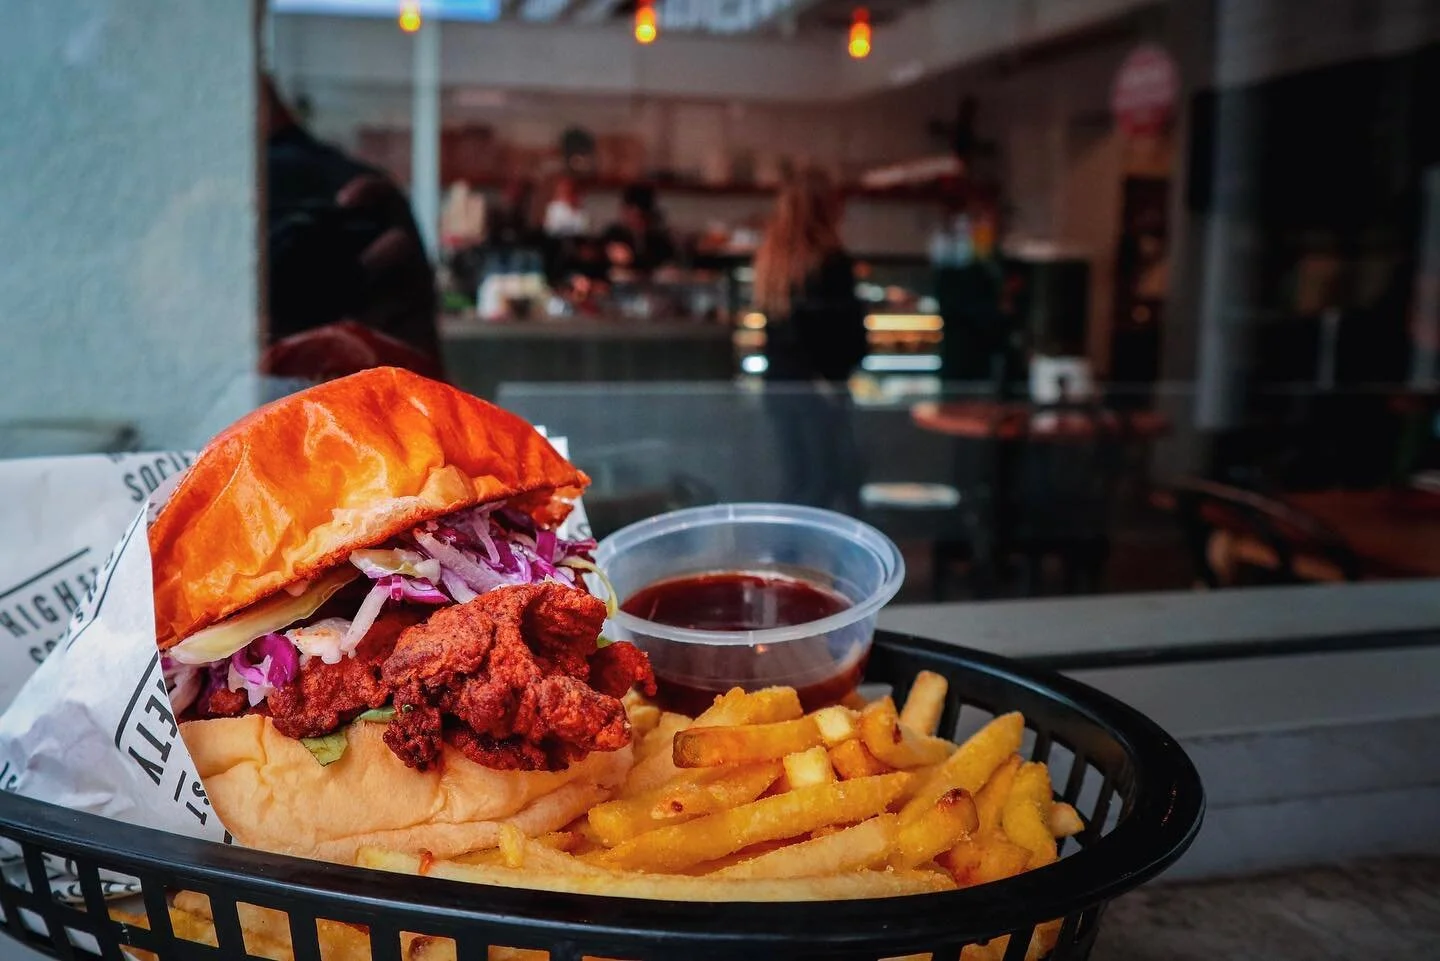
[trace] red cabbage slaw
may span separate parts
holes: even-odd
[[[291,682],[312,656],[332,665],[354,653],[388,603],[436,606],[467,602],[497,587],[553,581],[584,589],[583,572],[596,570],[590,555],[597,546],[592,538],[570,540],[538,527],[530,516],[499,503],[466,509],[426,523],[395,538],[382,548],[352,552],[349,562],[373,583],[352,619],[329,617],[304,626],[266,632],[227,658],[209,664],[187,665],[162,655],[162,668],[175,710],[180,713],[220,688],[244,692],[251,707],[259,706],[274,690]]]

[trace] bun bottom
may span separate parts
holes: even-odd
[[[632,748],[594,754],[560,772],[500,771],[482,767],[447,745],[437,766],[423,773],[409,768],[383,743],[383,724],[355,723],[348,730],[349,747],[339,761],[322,767],[300,742],[280,734],[268,717],[254,715],[183,723],[180,729],[217,816],[237,842],[247,847],[350,864],[361,847],[370,845],[446,858],[497,844],[501,823],[513,824],[531,836],[559,829],[614,792],[627,775],[633,761]]]

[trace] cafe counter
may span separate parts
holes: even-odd
[[[575,319],[487,322],[462,314],[446,318],[441,323],[442,350],[448,374],[454,384],[478,396],[494,399],[503,382],[563,382],[730,381],[737,371],[732,331],[728,325],[694,320],[665,319],[645,320],[608,316]]]

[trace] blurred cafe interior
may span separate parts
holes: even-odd
[[[0,37],[8,148],[0,150],[0,303],[6,342],[0,458],[191,449],[257,403],[333,375],[389,362],[443,378],[560,435],[592,481],[585,508],[598,538],[667,510],[724,502],[783,501],[836,509],[868,521],[901,545],[908,577],[881,626],[944,638],[1070,672],[1140,707],[1185,741],[1207,781],[1210,820],[1179,878],[1268,877],[1208,893],[1233,909],[1305,896],[1255,954],[1156,949],[1163,924],[1132,904],[1105,957],[1343,957],[1344,924],[1365,925],[1375,957],[1406,957],[1406,931],[1440,931],[1440,686],[1440,2],[1394,0],[289,0],[75,5],[22,0],[33,41]],[[1387,916],[1381,903],[1413,884],[1431,895]]]

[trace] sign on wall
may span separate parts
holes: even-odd
[[[1125,134],[1133,136],[1159,133],[1168,125],[1174,113],[1179,93],[1178,73],[1173,57],[1164,48],[1154,44],[1145,44],[1135,49],[1126,57],[1114,79],[1111,91],[1111,110],[1116,123]]]

